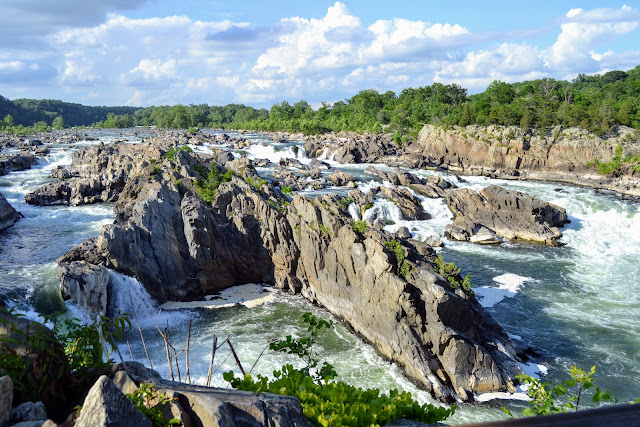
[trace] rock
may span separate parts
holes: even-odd
[[[108,270],[102,266],[98,266],[82,261],[76,261],[68,263],[63,263],[59,264],[57,274],[61,281],[60,286],[63,299],[68,300],[70,299],[80,307],[84,308],[93,318],[97,315],[102,315],[106,314],[107,304],[107,292],[109,280]]]
[[[563,234],[557,229],[569,221],[564,209],[524,193],[505,189],[498,186],[492,185],[479,192],[467,189],[458,189],[447,193],[445,199],[448,206],[454,215],[454,223],[447,226],[446,233],[447,237],[456,240],[469,240],[477,243],[492,244],[501,242],[498,236],[509,239],[514,239],[541,243],[552,246],[560,246],[559,239]]]
[[[404,226],[402,226],[396,231],[396,235],[400,238],[405,239],[411,238],[411,234],[408,228]]]
[[[8,156],[0,155],[0,176],[5,175],[12,171],[20,171],[29,169],[39,161],[36,156],[27,152],[22,153]]]
[[[41,206],[60,205],[71,205],[75,206],[103,202],[112,202],[116,200],[129,178],[138,175],[154,161],[160,162],[164,161],[170,163],[168,159],[162,160],[162,149],[171,146],[167,140],[156,144],[141,144],[119,143],[108,146],[101,145],[88,147],[74,152],[72,156],[72,162],[66,171],[54,170],[54,176],[66,178],[45,185],[24,197],[27,203]]]
[[[114,384],[125,394],[133,394],[139,388],[128,375],[125,371],[121,370],[116,372],[113,378]]]
[[[426,213],[423,209],[421,203],[406,189],[399,187],[394,188],[384,187],[380,187],[379,190],[384,197],[396,204],[402,213],[403,217],[408,220],[426,220],[431,218],[430,214]]]
[[[81,410],[75,425],[77,427],[122,426],[129,426],[133,427],[140,426],[152,426],[151,421],[137,409],[129,399],[117,387],[109,378],[103,375],[96,382],[89,391]]]
[[[126,362],[127,370],[131,373],[133,382],[151,384],[159,391],[170,397],[176,397],[178,406],[174,408],[173,415],[180,414],[183,418],[183,425],[224,426],[272,426],[276,427],[311,426],[310,422],[302,413],[298,399],[291,397],[265,393],[256,394],[242,391],[199,386],[173,382],[161,379],[156,373],[134,362]]]
[[[327,194],[311,200],[297,194],[287,207],[278,207],[277,190],[267,181],[258,190],[241,178],[256,174],[247,160],[241,167],[239,159],[227,164],[239,174],[220,186],[211,205],[177,189],[172,180],[178,178],[185,181],[191,176],[186,157],[171,165],[163,165],[159,174],[140,191],[138,178],[130,179],[115,206],[116,223],[104,227],[96,239],[76,248],[61,258],[60,262],[99,260],[100,264],[139,279],[154,298],[160,301],[197,299],[222,288],[245,283],[271,283],[278,287],[302,293],[307,299],[324,307],[347,324],[386,358],[398,364],[409,378],[442,401],[471,400],[476,392],[511,390],[520,370],[516,363],[521,359],[508,336],[472,296],[456,289],[434,271],[435,253],[427,245],[400,239],[411,269],[406,276],[400,275],[395,253],[384,244],[399,237],[372,228],[362,233],[353,232],[353,222],[341,206],[339,195]],[[395,197],[407,203],[417,214],[423,210],[408,189],[393,189]],[[222,414],[233,410],[212,400],[202,403]],[[369,199],[357,191],[352,191],[354,201],[363,202]],[[170,175],[169,167],[180,170],[181,176]],[[174,388],[175,392],[184,394],[185,390]],[[243,405],[263,405],[252,401]],[[180,401],[185,409],[191,405]]]
[[[328,176],[327,179],[332,182],[337,186],[345,186],[349,183],[355,182],[355,178],[351,175],[345,172],[339,171],[337,171]]]
[[[47,415],[45,405],[41,402],[24,402],[17,406],[11,411],[10,422],[13,424],[30,421],[40,421],[41,426],[47,419]]]
[[[0,337],[3,341],[3,346],[7,348],[17,356],[21,357],[27,366],[25,377],[29,379],[29,384],[47,384],[46,393],[42,393],[40,397],[46,406],[49,413],[54,415],[61,409],[58,400],[65,395],[66,387],[71,383],[68,368],[67,360],[64,349],[50,329],[39,323],[23,318],[11,316],[5,310],[0,310]],[[14,389],[16,403],[18,400],[18,392]]]
[[[427,179],[421,178],[416,175],[396,168],[392,171],[386,172],[369,166],[364,169],[365,173],[375,176],[384,181],[388,181],[394,185],[402,185],[410,188],[419,194],[423,195],[430,198],[443,198],[445,194],[444,190],[450,188],[455,188],[456,186],[438,176],[429,176]]]
[[[0,378],[0,427],[4,427],[9,421],[12,408],[13,396],[13,384],[10,376],[6,375]]]
[[[219,154],[218,158],[218,162],[219,164],[224,166],[227,162],[235,160],[234,159],[234,157],[232,153],[227,151],[224,151]]]
[[[316,168],[320,170],[327,170],[331,168],[331,166],[327,163],[319,160],[315,158],[313,158],[309,164],[310,169],[311,168]]]
[[[11,226],[21,218],[24,217],[12,207],[4,197],[1,193],[0,195],[0,231],[1,231]]]

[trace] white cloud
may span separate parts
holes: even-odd
[[[284,99],[291,101],[305,99],[313,104],[347,98],[364,89],[394,90],[427,85],[435,81],[460,84],[474,91],[482,90],[494,80],[515,81],[545,77],[571,78],[579,73],[631,68],[640,63],[640,51],[616,51],[603,43],[636,31],[640,23],[640,13],[627,5],[617,9],[571,9],[562,16],[557,39],[551,46],[535,42],[541,34],[539,30],[477,33],[454,22],[440,23],[394,18],[365,23],[342,3],[336,1],[322,17],[311,19],[292,17],[268,25],[256,26],[249,22],[219,21],[198,21],[183,15],[136,19],[112,13],[119,8],[139,5],[145,0],[106,0],[102,2],[59,1],[60,14],[49,0],[4,0],[0,9],[0,94],[23,94],[29,88],[39,84],[39,92],[32,91],[32,97],[51,97],[113,105],[144,105],[201,103],[220,104],[239,102],[266,107]],[[40,6],[30,19],[41,19],[41,28],[16,32],[14,40],[34,42],[27,47],[3,47],[8,22],[7,11],[23,11]],[[77,5],[79,16],[67,14]]]
[[[591,72],[599,70],[597,56],[590,53],[598,46],[619,36],[635,31],[640,24],[640,13],[625,4],[619,9],[595,9],[587,12],[582,9],[571,9],[566,15],[566,22],[561,25],[561,32],[556,41],[545,54],[548,65],[553,68],[564,70],[580,69],[584,72]]]

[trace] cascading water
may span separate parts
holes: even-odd
[[[463,274],[471,273],[478,298],[510,335],[524,346],[530,346],[543,355],[542,367],[529,366],[530,372],[549,370],[546,378],[554,382],[566,378],[569,366],[597,367],[596,377],[601,387],[610,390],[622,403],[640,396],[640,297],[637,291],[640,254],[640,220],[638,205],[587,189],[539,182],[490,180],[482,177],[441,176],[459,185],[477,188],[495,184],[529,193],[566,208],[572,222],[562,230],[564,247],[557,248],[508,242],[500,246],[488,247],[462,242],[445,241],[443,257],[461,267]],[[26,216],[14,226],[0,233],[0,295],[10,299],[32,316],[57,310],[62,306],[57,289],[56,259],[74,245],[99,233],[101,226],[113,220],[112,205],[98,205],[75,207],[35,207],[24,204],[24,195],[47,181],[52,167],[70,162],[69,151],[53,148],[48,162],[31,170],[0,177],[0,190],[14,207]],[[303,336],[306,331],[300,321],[302,313],[309,311],[328,319],[330,315],[301,298],[276,291],[274,300],[256,307],[235,306],[213,310],[198,309],[162,310],[162,315],[138,282],[117,273],[111,273],[115,304],[122,312],[131,311],[130,291],[154,367],[165,377],[169,376],[164,344],[154,325],[168,328],[172,342],[178,350],[185,345],[188,321],[192,319],[192,347],[190,359],[192,381],[203,385],[208,370],[213,334],[221,340],[229,336],[245,365],[251,366],[270,340],[288,335]],[[334,364],[342,379],[357,386],[409,390],[421,403],[432,399],[405,379],[398,368],[382,360],[375,351],[337,323],[335,330],[321,338],[319,351],[323,358]],[[418,240],[433,235],[441,236],[452,215],[442,200],[418,197],[433,219],[425,221],[402,220],[397,206],[379,198],[370,210],[381,209],[394,224],[384,226],[391,231],[404,224]],[[507,406],[516,412],[524,406],[521,402],[499,401],[461,405],[449,423],[474,422],[504,418],[499,406]],[[268,158],[276,164],[282,157],[295,157],[304,164],[309,162],[301,148],[294,154],[293,143],[260,144],[265,138],[257,135],[241,135],[259,143],[245,152],[250,157]],[[296,363],[295,358],[266,350],[252,372],[267,375],[284,363]],[[356,176],[358,188],[364,191],[381,184],[362,172],[367,165],[341,165],[329,160],[332,169],[322,174],[341,170]],[[216,356],[213,385],[226,386],[221,373],[236,367],[224,346]],[[126,334],[135,360],[147,363],[137,330]],[[122,343],[121,352],[126,359],[131,358],[128,344]],[[415,171],[423,177],[435,173],[428,171]]]

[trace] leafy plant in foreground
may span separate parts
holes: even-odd
[[[570,411],[578,411],[581,399],[586,390],[593,389],[593,394],[591,399],[595,404],[602,401],[611,402],[612,398],[609,391],[604,391],[597,386],[593,377],[595,373],[595,365],[587,372],[573,365],[570,369],[570,379],[564,381],[552,387],[550,381],[544,382],[536,378],[526,375],[520,375],[516,377],[527,387],[527,394],[531,399],[530,406],[523,411],[523,416],[536,416],[563,413]],[[509,410],[503,407],[502,410],[513,418],[513,415]],[[561,399],[570,394],[574,394],[565,401]]]
[[[445,262],[441,254],[440,253],[434,262],[435,271],[446,279],[453,288],[462,288],[465,293],[471,294],[475,293],[470,289],[474,286],[471,282],[471,275],[467,274],[465,277],[460,279],[460,269],[456,266],[454,262],[448,263]]]
[[[287,363],[279,370],[274,371],[274,379],[270,380],[266,376],[258,375],[256,380],[249,374],[237,379],[232,371],[225,373],[224,378],[235,388],[257,393],[268,392],[297,397],[300,401],[304,414],[318,426],[367,425],[377,426],[386,424],[396,418],[407,418],[427,423],[435,423],[446,418],[454,413],[455,408],[436,407],[428,404],[421,405],[412,398],[410,393],[391,390],[388,396],[380,393],[378,389],[362,389],[334,379],[337,375],[332,365],[326,362],[318,369],[320,363],[313,346],[321,330],[333,327],[332,322],[321,319],[309,313],[304,313],[303,320],[308,326],[309,336],[299,339],[288,336],[284,339],[271,343],[270,348],[275,351],[279,351],[299,356],[305,363],[304,368],[298,369]]]
[[[180,419],[175,418],[168,420],[166,418],[163,414],[162,410],[165,405],[177,399],[178,398],[168,398],[165,394],[160,392],[153,388],[151,384],[141,383],[138,390],[130,394],[125,395],[129,398],[139,411],[152,421],[153,425],[157,427],[167,427],[173,425],[180,425],[181,423]]]
[[[215,195],[219,186],[225,182],[229,182],[235,174],[232,170],[226,170],[224,173],[220,171],[214,163],[212,163],[209,172],[207,173],[205,168],[199,165],[193,169],[199,173],[204,179],[199,179],[196,181],[197,193],[200,198],[205,201],[211,203],[215,202]]]

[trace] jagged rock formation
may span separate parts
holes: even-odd
[[[265,282],[301,293],[342,319],[385,357],[399,364],[407,375],[438,398],[446,401],[471,400],[474,393],[498,390],[512,390],[518,368],[516,362],[522,357],[502,330],[473,297],[455,289],[433,270],[434,251],[427,246],[410,240],[400,240],[410,266],[403,277],[394,252],[384,245],[395,237],[371,228],[362,235],[355,232],[336,195],[327,195],[311,200],[296,194],[290,204],[270,183],[261,183],[247,158],[226,163],[237,175],[219,186],[211,206],[195,197],[198,160],[188,152],[180,152],[174,161],[164,160],[159,173],[151,174],[151,164],[126,184],[116,205],[116,222],[104,228],[99,236],[73,249],[60,259],[62,280],[68,280],[63,266],[77,260],[104,266],[138,278],[159,301],[195,299],[232,285],[250,282]]]
[[[22,216],[22,215],[13,208],[4,197],[0,192],[0,231],[1,231],[15,224]]]
[[[118,144],[106,146],[102,145],[88,147],[73,153],[71,165],[53,172],[53,176],[61,178],[57,181],[44,185],[32,193],[27,194],[25,201],[30,204],[43,206],[54,205],[79,205],[115,201],[129,179],[137,174],[151,163],[153,159],[159,160],[165,152],[159,147],[167,147],[166,140],[163,145],[149,144]]]
[[[5,175],[12,171],[19,171],[29,169],[36,164],[38,160],[36,156],[28,152],[23,152],[23,153],[6,156],[0,154],[0,176]]]
[[[559,246],[558,240],[562,235],[558,228],[569,222],[564,208],[542,201],[534,196],[519,192],[505,189],[499,186],[491,185],[478,192],[468,189],[458,189],[446,193],[445,200],[449,208],[455,215],[453,224],[448,225],[446,229],[446,235],[455,240],[470,240],[477,243],[500,243],[496,236],[507,238],[541,243],[552,246]]]

